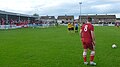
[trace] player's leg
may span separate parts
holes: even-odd
[[[85,42],[82,42],[83,46],[83,50],[84,48],[83,53],[83,57],[85,63],[87,60],[86,55],[87,57],[87,47]]]
[[[78,27],[75,27],[75,33],[79,32],[78,31]]]
[[[93,62],[95,54],[95,51],[91,51],[90,58],[90,65],[97,65],[95,64],[97,63]]]
[[[84,64],[88,65],[86,64],[88,64],[87,59],[87,49],[84,49],[83,54]]]
[[[90,65],[96,65],[96,63],[92,61],[94,61],[95,51],[95,49],[93,45],[91,45],[90,48],[91,52],[90,57]]]
[[[69,27],[68,29],[68,33],[70,31]]]
[[[82,41],[83,47],[84,48],[83,53],[84,64],[87,65],[88,64],[87,59],[87,52],[88,48],[87,43]]]
[[[78,26],[76,30],[77,30],[78,33]]]

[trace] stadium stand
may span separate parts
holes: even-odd
[[[25,25],[25,27],[29,24],[31,24],[36,21],[35,20],[36,17],[35,16],[23,14],[10,12],[0,10],[0,29],[11,29],[15,28],[24,27]]]
[[[82,15],[81,18],[81,23],[85,23],[86,21],[88,16],[92,17],[92,23],[96,25],[97,26],[114,26],[114,25],[116,21],[116,16],[114,15],[99,15],[95,14],[97,15]],[[79,15],[79,19],[80,21],[80,17]]]

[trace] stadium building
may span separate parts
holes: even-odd
[[[67,24],[69,22],[73,22],[74,20],[74,16],[73,15],[69,16],[71,15],[66,15],[64,16],[58,16],[57,21],[59,24],[63,23]]]
[[[45,22],[55,23],[56,21],[55,16],[50,16],[46,15],[48,16],[41,16],[37,19],[40,21]]]
[[[114,15],[99,15],[95,14],[97,15],[82,15],[81,18],[81,23],[85,23],[86,21],[88,16],[92,17],[93,18],[93,22],[91,23],[98,24],[115,24],[116,18],[116,16]],[[79,15],[79,19],[80,21],[80,17]]]
[[[120,24],[120,18],[116,18],[116,22],[119,22]]]

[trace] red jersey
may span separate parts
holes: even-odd
[[[81,30],[82,28],[81,35],[82,42],[92,42],[91,30],[92,31],[94,31],[94,28],[92,24],[91,23],[87,23],[83,25],[82,24]]]

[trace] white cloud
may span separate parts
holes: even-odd
[[[109,0],[107,1],[116,2],[120,2],[120,0]]]
[[[89,0],[91,1],[86,1],[86,3],[91,3],[89,4],[94,3],[97,1],[93,0]]]
[[[99,5],[95,5],[90,8],[97,9],[109,9],[111,6],[111,4],[103,4]]]
[[[32,10],[31,5],[32,7],[32,3],[25,1],[23,2],[19,0],[10,0],[12,1],[2,0],[4,1],[0,1],[0,9],[5,10],[9,10],[22,11],[27,11]]]
[[[107,0],[103,1],[97,0],[0,0],[0,10],[3,10],[12,12],[21,13],[33,15],[31,14],[35,13],[39,13],[41,15],[59,15],[63,14],[64,16],[64,14],[79,15],[79,10],[80,12],[79,6],[79,2],[82,2],[82,13],[95,13],[93,14],[100,13],[113,13],[118,14],[120,11],[118,6],[120,6],[120,0]]]
[[[72,2],[69,0],[0,0],[0,9],[3,10],[11,10],[21,12],[19,11],[24,12],[25,10],[25,12],[29,11],[27,12],[32,11],[36,11],[40,9],[45,9],[54,8],[58,7],[64,3],[68,2],[67,3]]]
[[[111,4],[99,4],[101,5],[97,5],[91,6],[91,9],[93,9],[101,13],[104,12],[108,12],[111,8],[112,7]]]

